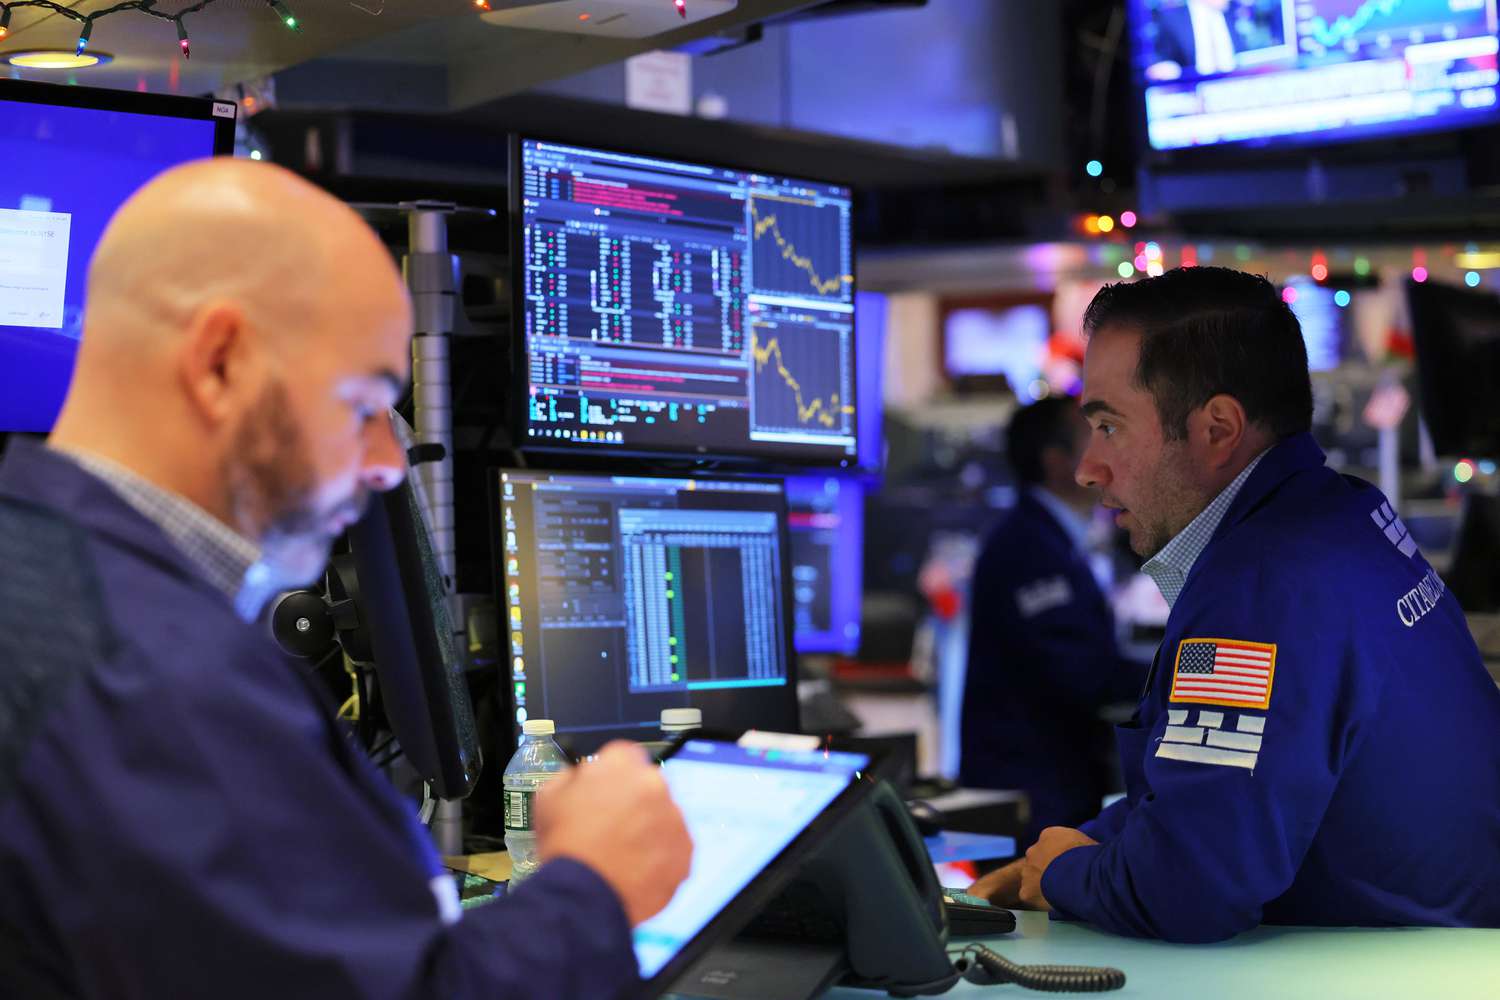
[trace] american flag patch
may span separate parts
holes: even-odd
[[[1169,701],[1209,704],[1241,708],[1267,709],[1269,702],[1275,664],[1276,645],[1225,639],[1185,639],[1180,642]]]

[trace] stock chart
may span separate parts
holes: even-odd
[[[846,465],[856,453],[854,315],[850,225],[851,193],[845,187],[609,151],[523,140],[521,148],[519,231],[528,392],[526,437],[529,447],[590,447],[647,453],[681,451],[732,456],[812,457]]]

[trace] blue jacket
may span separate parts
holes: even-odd
[[[1297,435],[1275,446],[1252,473],[1194,567],[1171,614],[1150,684],[1133,721],[1117,731],[1128,796],[1082,828],[1102,844],[1064,852],[1044,873],[1041,890],[1061,916],[1084,919],[1117,933],[1192,942],[1222,939],[1259,924],[1500,926],[1500,692],[1487,674],[1460,610],[1377,489],[1324,468],[1324,456],[1309,435]]]
[[[1111,790],[1108,760],[1110,727],[1098,718],[1099,707],[1112,702],[1133,702],[1140,694],[1146,667],[1119,656],[1110,607],[1082,553],[1056,518],[1028,491],[1023,491],[1017,504],[986,541],[972,576],[970,636],[962,715],[960,778],[965,786],[1023,789],[1032,801],[1026,845],[1047,825],[1076,826],[1098,813],[1102,796]]]
[[[458,923],[443,923],[429,880],[439,873],[436,855],[408,805],[355,748],[302,667],[282,655],[262,628],[244,624],[159,531],[98,480],[35,443],[16,441],[0,466],[0,979],[23,996],[147,997],[586,998],[632,996],[639,990],[628,922],[618,899],[595,873],[574,861],[554,861],[507,901],[469,910]]]

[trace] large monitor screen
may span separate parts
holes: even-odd
[[[846,752],[748,749],[720,742],[690,740],[663,763],[663,774],[673,798],[681,809],[694,845],[691,872],[664,910],[634,929],[634,943],[641,979],[649,981],[684,950],[758,876],[802,834],[871,765],[868,755]]]
[[[1350,300],[1348,289],[1337,289],[1318,283],[1310,277],[1294,277],[1287,282],[1283,295],[1299,322],[1305,343],[1310,371],[1325,371],[1337,368],[1353,345],[1349,309]]]
[[[946,311],[943,320],[943,348],[945,373],[952,379],[997,379],[1001,376],[1019,398],[1028,401],[1038,397],[1048,355],[1051,326],[1051,310],[1043,303],[1018,303],[994,306],[966,305]]]
[[[780,482],[721,481],[504,471],[500,473],[500,585],[509,638],[513,703],[517,725],[528,717],[553,719],[561,742],[575,753],[588,753],[612,738],[651,739],[664,708],[700,707],[706,726],[728,730],[756,728],[795,732],[798,722],[794,664],[791,656],[787,591],[785,496]]]
[[[1158,150],[1239,142],[1269,143],[1355,139],[1395,133],[1472,126],[1497,118],[1497,0],[1130,0],[1135,72],[1144,97],[1149,145]]]
[[[801,653],[856,653],[859,647],[862,593],[864,489],[859,482],[828,476],[789,477],[786,481],[791,547],[794,635],[795,648]]]
[[[1416,354],[1422,412],[1436,452],[1443,456],[1500,458],[1500,298],[1490,293],[1430,281],[1406,283]]]
[[[68,387],[83,326],[87,270],[96,245],[111,215],[133,192],[157,174],[183,162],[232,151],[235,105],[209,101],[0,80],[0,301],[0,431],[46,432],[52,427]]]
[[[529,450],[590,449],[625,454],[676,453],[851,465],[857,453],[851,190],[844,186],[526,139],[520,141],[512,178],[521,370],[527,373],[521,445]]]

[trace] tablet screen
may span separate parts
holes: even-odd
[[[695,846],[690,874],[664,910],[635,929],[634,944],[642,980],[649,980],[673,959],[869,766],[870,757],[851,752],[764,750],[705,740],[690,740],[661,765],[674,800],[683,813]]]

